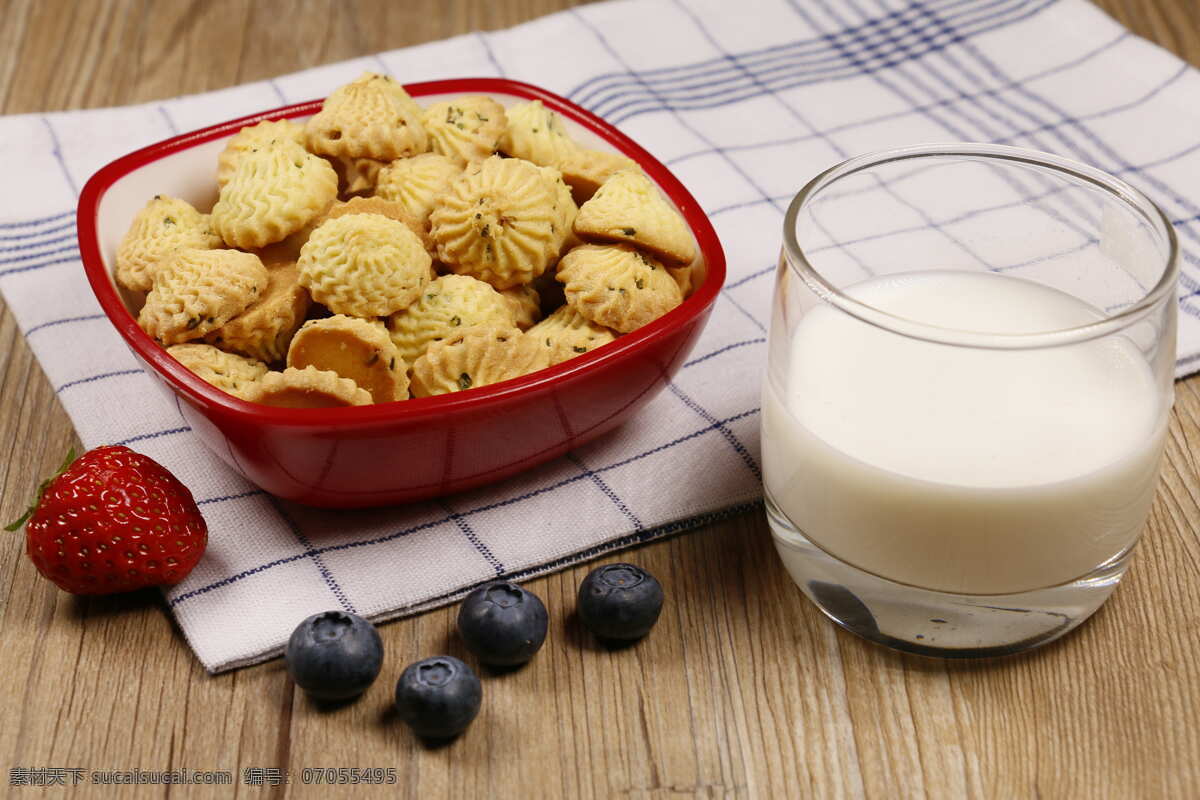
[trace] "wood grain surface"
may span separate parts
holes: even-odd
[[[17,534],[0,539],[0,778],[11,797],[39,796],[44,790],[7,785],[11,767],[231,770],[234,787],[88,788],[91,796],[337,796],[341,791],[300,785],[303,767],[395,767],[399,784],[379,793],[409,797],[842,797],[1147,798],[1200,796],[1200,462],[1200,379],[1178,383],[1163,479],[1135,565],[1115,597],[1089,622],[1063,641],[1016,659],[953,664],[898,655],[841,632],[809,605],[778,565],[762,515],[748,516],[626,554],[660,576],[671,599],[654,634],[634,648],[612,651],[598,647],[569,614],[586,565],[530,582],[552,612],[549,642],[530,668],[485,678],[485,708],[467,737],[441,749],[420,746],[389,712],[391,691],[404,663],[439,651],[463,656],[448,608],[382,627],[388,657],[381,678],[358,703],[320,709],[289,683],[280,660],[213,678],[204,674],[155,592],[90,601],[65,595],[35,574]],[[507,26],[569,5],[571,0],[356,2],[197,2],[0,0],[0,113],[125,104],[210,89],[473,30]],[[53,470],[75,434],[6,309],[0,307],[0,520],[16,517],[38,479]],[[1200,5],[1194,0],[1098,0],[1131,29],[1200,65]],[[266,787],[240,785],[245,767],[289,768],[291,785]]]

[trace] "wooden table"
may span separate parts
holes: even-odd
[[[761,514],[748,516],[641,549],[631,556],[663,578],[671,600],[653,636],[633,649],[598,649],[567,616],[586,565],[529,583],[551,609],[551,637],[531,668],[487,680],[485,709],[468,736],[440,750],[419,746],[388,709],[395,680],[404,663],[438,651],[463,655],[453,632],[453,608],[381,627],[388,654],[383,676],[359,702],[334,711],[318,709],[289,682],[280,661],[209,678],[193,657],[156,592],[87,601],[63,594],[35,573],[16,534],[0,539],[0,766],[229,770],[240,785],[245,767],[289,767],[291,787],[234,786],[240,796],[295,794],[304,767],[396,767],[402,795],[413,797],[803,796],[938,797],[1200,797],[1200,537],[1200,378],[1178,383],[1163,479],[1135,566],[1116,595],[1090,622],[1064,640],[1023,657],[991,662],[949,663],[897,655],[840,631],[821,617],[778,567]],[[571,0],[423,0],[405,3],[172,2],[0,0],[0,113],[126,104],[219,87],[472,30],[504,27],[570,4]],[[0,520],[17,516],[37,478],[51,472],[75,437],[70,424],[7,311],[0,305]],[[1098,0],[1126,25],[1200,65],[1200,8],[1194,0]],[[186,796],[229,795],[231,790],[195,790]],[[180,794],[156,787],[136,794]],[[13,798],[41,790],[12,788]]]

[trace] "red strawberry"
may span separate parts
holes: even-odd
[[[60,470],[58,474],[43,484],[26,526],[27,554],[41,573],[63,589],[76,594],[106,594],[129,591],[149,586],[175,584],[184,578],[200,560],[207,542],[207,526],[189,490],[159,463],[122,445],[95,448]],[[21,519],[9,529],[19,527]]]

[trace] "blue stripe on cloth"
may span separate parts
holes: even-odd
[[[766,337],[758,337],[729,344],[719,348],[704,355],[693,359],[685,363],[683,367],[688,368],[699,364],[730,351],[751,345],[765,343]]]
[[[40,270],[46,267],[79,261],[79,254],[75,255],[56,259],[40,263],[18,267],[13,267],[0,270],[0,277],[14,274],[23,273]]]
[[[616,493],[602,478],[589,468],[579,455],[572,452],[565,457],[578,467],[600,490],[613,504],[634,526],[635,530],[640,531],[644,529],[644,525],[640,520],[619,497]]]
[[[0,247],[0,253],[7,252],[13,252],[29,250],[74,239],[76,234],[74,232],[53,238],[35,242],[28,242],[24,244],[18,245]],[[50,253],[45,253],[37,255],[45,255]],[[8,263],[1,260],[0,263]]]
[[[699,94],[672,96],[669,91],[655,95],[653,88],[647,84],[648,94],[635,95],[618,103],[591,100],[581,104],[618,125],[638,115],[659,111],[681,111],[719,108],[759,96],[763,92],[749,85],[711,91],[712,87],[702,83],[692,88],[706,90]],[[760,81],[776,92],[808,85],[875,74],[904,62],[899,53],[881,56],[878,47],[872,47],[876,52],[866,60],[856,57],[848,63],[842,54],[842,62],[829,68],[811,69],[810,63],[797,64],[795,69],[781,75],[760,74]],[[1035,14],[1059,0],[1042,0],[1037,7],[972,32],[971,35],[1002,27]],[[905,47],[907,58],[919,58],[932,52],[938,52],[957,42],[945,40],[918,52]],[[844,45],[855,40],[846,38],[849,29],[825,35],[826,46]],[[631,72],[631,77],[641,77],[643,73]],[[861,41],[874,45],[868,37]]]
[[[116,445],[126,445],[137,442],[155,439],[165,436],[188,432],[192,429],[189,427],[180,427],[169,429],[156,431],[148,433],[137,435],[115,442],[110,443]]]
[[[1009,82],[981,91],[974,95],[942,98],[933,102],[837,125],[824,129],[825,135],[830,135],[897,120],[909,116],[918,115],[941,108],[964,99],[981,99],[1010,89],[1017,85],[1016,81]],[[1063,72],[1081,65],[1112,48],[1132,35],[1123,29],[1115,38],[1070,61],[1045,69],[1022,78],[1022,82],[1031,82]],[[818,138],[817,134],[812,133],[742,145],[724,145],[726,152],[747,151],[798,144]],[[712,150],[702,149],[664,160],[665,165],[672,166],[690,159],[710,154]],[[1088,119],[1090,114],[1081,118]],[[1066,121],[1053,124],[1061,125]]]
[[[681,402],[718,430],[739,456],[756,479],[761,480],[762,476],[759,465],[746,447],[727,426],[705,409],[673,382],[668,382],[667,387]]]
[[[47,117],[41,115],[40,119],[46,129],[50,139],[52,147],[52,152],[61,169],[62,174],[72,193],[75,197],[79,197],[79,191],[67,165],[62,151],[60,142],[57,135]]]
[[[61,219],[75,214],[75,210],[69,210],[53,215],[29,220],[0,223],[0,229],[12,229],[33,226]],[[30,236],[39,234],[31,232]]]
[[[446,519],[452,521],[464,536],[495,572],[498,576],[504,573],[503,565],[490,549],[479,537],[471,525],[459,514],[452,509],[445,501],[438,502],[447,514]]]
[[[929,112],[922,115],[944,129],[952,136],[960,140],[971,140],[986,139],[993,135],[986,123],[969,115],[952,102],[945,107],[947,112],[954,113],[975,130],[982,132],[982,136],[960,127],[942,117]],[[894,95],[908,107],[919,105],[916,98],[881,74],[872,74],[876,83]],[[898,63],[893,74],[909,81],[916,89],[931,98],[939,98],[937,89],[907,73]],[[955,88],[953,83],[943,76],[939,76],[927,59],[917,59],[914,64],[931,72],[940,84],[955,91],[960,99],[968,96]],[[1001,171],[996,174],[1021,197],[1029,197],[1029,190],[1008,171]],[[1048,206],[1036,206],[1039,210],[1085,237],[1086,233],[1076,225]],[[815,0],[816,5],[837,24],[844,26],[848,24],[826,0]],[[789,0],[791,7],[811,26],[817,27],[815,20],[794,0]],[[861,16],[867,15],[857,4],[848,0],[847,4]],[[954,37],[961,42],[966,37]],[[904,17],[900,17],[906,23],[910,22]],[[915,4],[908,8],[918,8]]]
[[[246,498],[266,494],[262,489],[254,489],[239,493],[198,500],[196,505],[201,505],[212,504]]]
[[[31,232],[19,234],[5,235],[0,236],[0,241],[23,241],[53,233],[74,228],[75,224],[74,220],[72,220],[61,224]]]
[[[78,249],[77,245],[73,244],[68,246],[37,253],[29,253],[18,256],[12,256],[4,258],[0,258],[0,265],[17,263],[36,259],[44,257],[72,251],[78,253]],[[5,274],[1,270],[0,274]],[[43,246],[40,244],[34,246]]]
[[[545,574],[573,564],[589,560],[614,551],[666,538],[762,509],[764,503],[760,500],[735,505],[713,512],[704,513],[617,538],[559,558],[505,574],[504,578],[511,581],[519,581]],[[419,608],[429,608],[464,596],[492,579],[467,586],[421,601]]]
[[[322,558],[320,553],[312,544],[289,514],[284,511],[282,503],[270,495],[265,495],[267,499],[280,517],[286,524],[295,538],[305,550],[302,555],[310,558],[329,589],[344,610],[350,613],[357,613],[355,607],[346,596],[342,588],[330,571]]]
[[[274,92],[282,104],[286,105],[290,102],[287,97],[274,78],[267,80],[268,85]]]
[[[506,77],[505,71],[499,62],[491,46],[486,33],[481,32],[477,32],[476,35],[483,49],[488,60],[492,65],[498,77]]]
[[[774,273],[778,267],[774,263],[772,265],[745,276],[733,282],[726,285],[725,289],[734,289],[763,276]]]
[[[625,87],[639,85],[635,76],[640,76],[645,83],[654,85],[665,93],[672,91],[671,84],[684,80],[703,79],[702,86],[717,86],[740,80],[732,74],[726,59],[710,59],[683,65],[643,70],[638,72],[609,73],[589,79],[570,92],[570,96],[578,96],[581,102],[597,107],[608,99],[602,96],[606,90],[614,90],[618,96],[625,92]],[[816,65],[840,61],[840,56],[829,51],[827,38],[819,37],[814,39],[795,41],[742,52],[735,56],[739,61],[764,76],[774,71],[796,65],[786,60],[813,55],[819,57],[802,63]],[[886,31],[892,27],[892,19],[904,10],[889,13],[864,25],[849,29],[845,33],[867,38],[880,30]],[[968,10],[954,19],[973,14],[1009,0],[994,0],[989,4],[980,6],[979,0],[955,0],[944,6],[943,10],[966,6]],[[608,81],[608,85],[592,86],[598,81]]]
[[[691,433],[605,466],[591,470],[596,474],[602,474],[628,465],[673,448],[737,421],[759,413],[757,407],[714,422]],[[446,516],[375,538],[315,548],[312,552],[318,555],[330,552],[374,546],[452,522],[451,516]],[[171,600],[169,604],[173,607],[189,599],[263,572],[275,566],[292,562],[310,555],[307,552],[271,561],[187,592]],[[459,517],[465,518],[517,503],[558,489],[564,486],[588,479],[586,474],[581,473],[518,495],[457,513]],[[199,501],[198,504],[216,503],[249,496],[253,492]]]
[[[177,135],[179,132],[166,107],[160,104],[157,108],[158,111],[166,123],[169,132],[173,135]]]
[[[54,392],[59,393],[67,389],[78,385],[85,384],[114,377],[131,375],[144,373],[142,369],[136,368],[102,373],[79,379],[70,381],[56,388]]]
[[[65,324],[103,319],[105,315],[101,313],[92,314],[61,318],[52,320],[37,324],[25,332],[25,336],[28,337],[34,333],[43,329]]]

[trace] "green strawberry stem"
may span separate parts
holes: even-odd
[[[55,473],[40,484],[33,502],[21,517],[4,527],[5,531],[14,532],[21,528],[36,510],[44,493],[51,483],[63,473],[75,459],[75,450],[71,446],[64,461]]]

